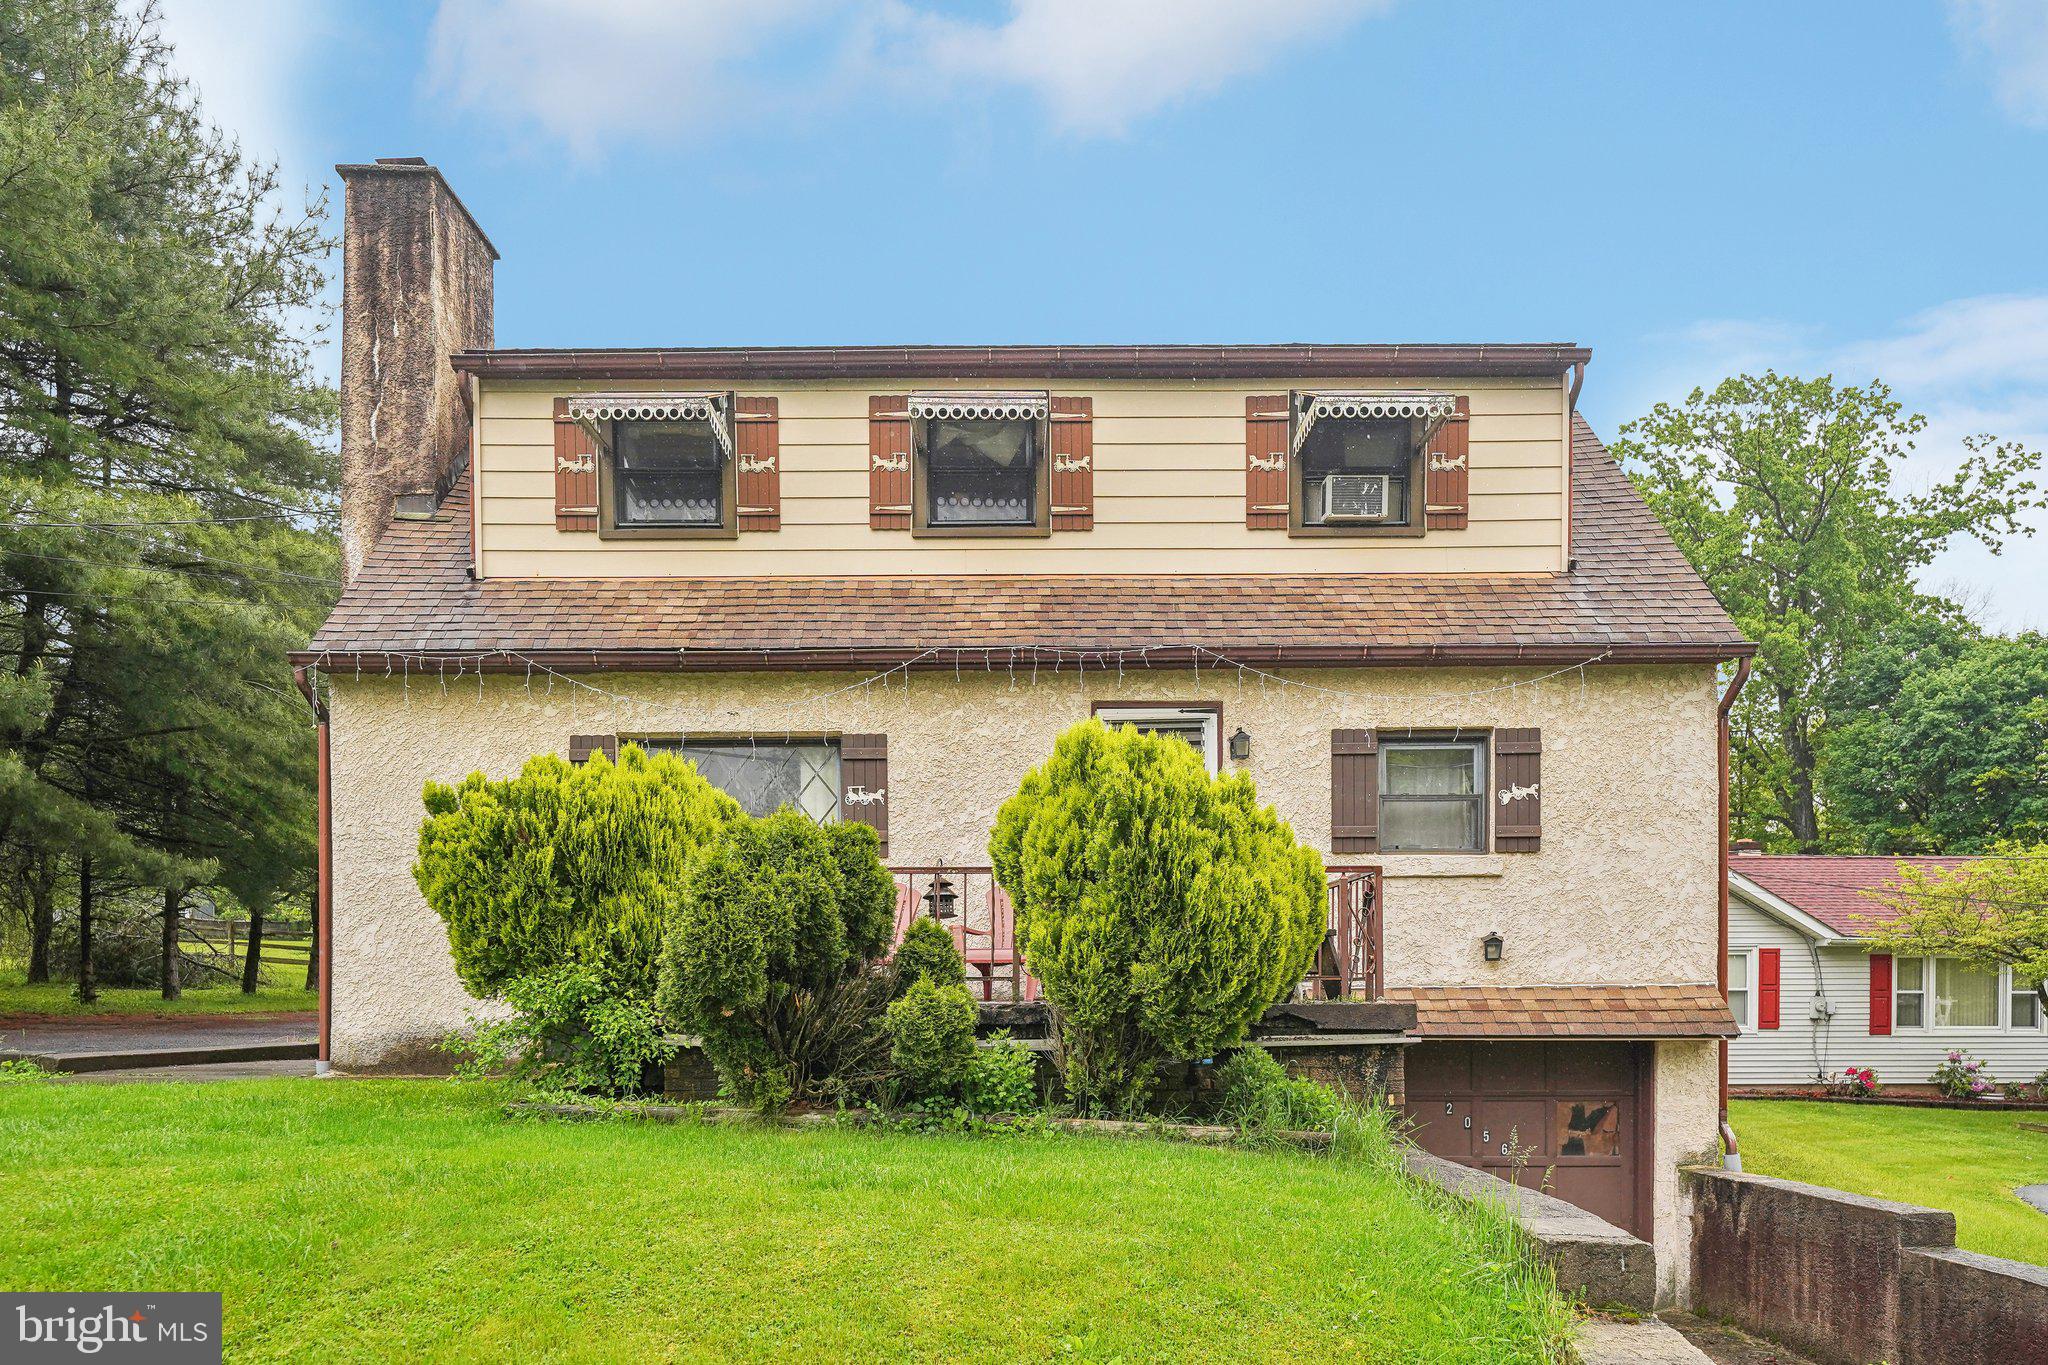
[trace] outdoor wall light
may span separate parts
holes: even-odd
[[[955,917],[958,897],[951,880],[941,871],[925,892],[922,899],[933,918],[944,921]]]
[[[1236,761],[1243,761],[1249,758],[1251,750],[1251,736],[1240,726],[1231,736],[1228,743],[1230,757]]]
[[[1484,960],[1489,963],[1499,963],[1503,958],[1504,940],[1498,932],[1489,932],[1482,940]]]

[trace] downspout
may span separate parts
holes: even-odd
[[[331,1073],[331,1016],[333,943],[332,932],[331,778],[329,712],[317,696],[309,667],[294,667],[295,681],[312,710],[316,721],[316,914],[318,959],[318,1041],[314,1075],[323,1077]]]
[[[1717,718],[1719,811],[1718,816],[1718,938],[1717,983],[1725,1005],[1729,997],[1728,954],[1730,934],[1729,905],[1730,845],[1731,826],[1730,807],[1731,762],[1730,757],[1731,709],[1751,674],[1752,661],[1747,655],[1737,660],[1736,670],[1720,700]],[[1741,1172],[1742,1165],[1737,1138],[1729,1119],[1728,1039],[1722,1038],[1719,1053],[1719,1129],[1725,1151],[1723,1165],[1728,1170]]]

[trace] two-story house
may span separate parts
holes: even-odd
[[[1574,410],[1588,352],[1570,345],[925,346],[512,351],[491,348],[491,245],[434,169],[397,161],[341,168],[347,186],[343,460],[348,589],[301,663],[330,709],[331,1060],[348,1071],[413,1067],[473,1007],[452,973],[443,929],[410,878],[424,781],[513,771],[535,751],[582,757],[628,740],[681,751],[748,806],[873,823],[898,868],[981,867],[993,814],[1063,729],[1093,714],[1183,735],[1218,769],[1240,769],[1332,866],[1369,872],[1372,925],[1343,988],[1415,1003],[1403,1098],[1430,1150],[1538,1181],[1655,1241],[1668,1284],[1682,1262],[1679,1165],[1716,1144],[1719,1045],[1733,1027],[1721,990],[1718,669],[1750,649]]]

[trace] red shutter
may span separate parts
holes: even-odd
[[[1249,396],[1246,401],[1246,526],[1251,529],[1288,529],[1289,488],[1289,395]]]
[[[1780,1003],[1781,999],[1780,978],[1780,948],[1759,948],[1758,953],[1758,977],[1757,1026],[1761,1029],[1778,1029],[1780,1025]]]
[[[911,528],[912,474],[912,426],[908,413],[909,396],[870,396],[870,451],[869,488],[871,529],[907,530]]]
[[[1050,453],[1053,463],[1050,482],[1052,531],[1093,529],[1093,480],[1092,397],[1053,397],[1050,401]]]
[[[1368,729],[1344,729],[1331,731],[1331,849],[1333,854],[1378,852],[1379,842],[1379,773],[1376,731]]]
[[[841,776],[840,818],[868,824],[877,830],[882,856],[888,854],[888,804],[887,735],[849,735],[841,735],[839,743]]]
[[[570,735],[568,758],[571,763],[578,764],[586,762],[595,755],[600,753],[616,763],[618,753],[617,736],[612,734],[586,735]]]
[[[559,531],[598,531],[598,487],[596,447],[588,432],[568,415],[568,399],[559,397],[554,400],[554,477],[556,526]]]
[[[1869,960],[1869,1035],[1874,1036],[1890,1035],[1892,1031],[1892,1008],[1893,962],[1890,954],[1871,954]]]
[[[780,480],[778,398],[770,397],[738,397],[734,404],[736,459],[736,492],[739,531],[776,531],[780,523]]]
[[[1456,399],[1457,413],[1440,426],[1429,442],[1425,457],[1425,525],[1427,529],[1462,529],[1467,526],[1469,498],[1469,399],[1461,396]]]
[[[1541,840],[1541,733],[1539,729],[1497,729],[1494,734],[1493,787],[1494,847],[1500,853],[1539,852]]]

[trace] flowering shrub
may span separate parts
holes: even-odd
[[[1869,1067],[1849,1067],[1827,1079],[1828,1094],[1841,1097],[1862,1098],[1876,1095],[1883,1089],[1874,1069]]]
[[[1951,1050],[1936,1068],[1930,1079],[1944,1097],[1952,1099],[1974,1099],[1988,1095],[1996,1089],[1996,1084],[1980,1059],[1973,1058],[1961,1050]]]

